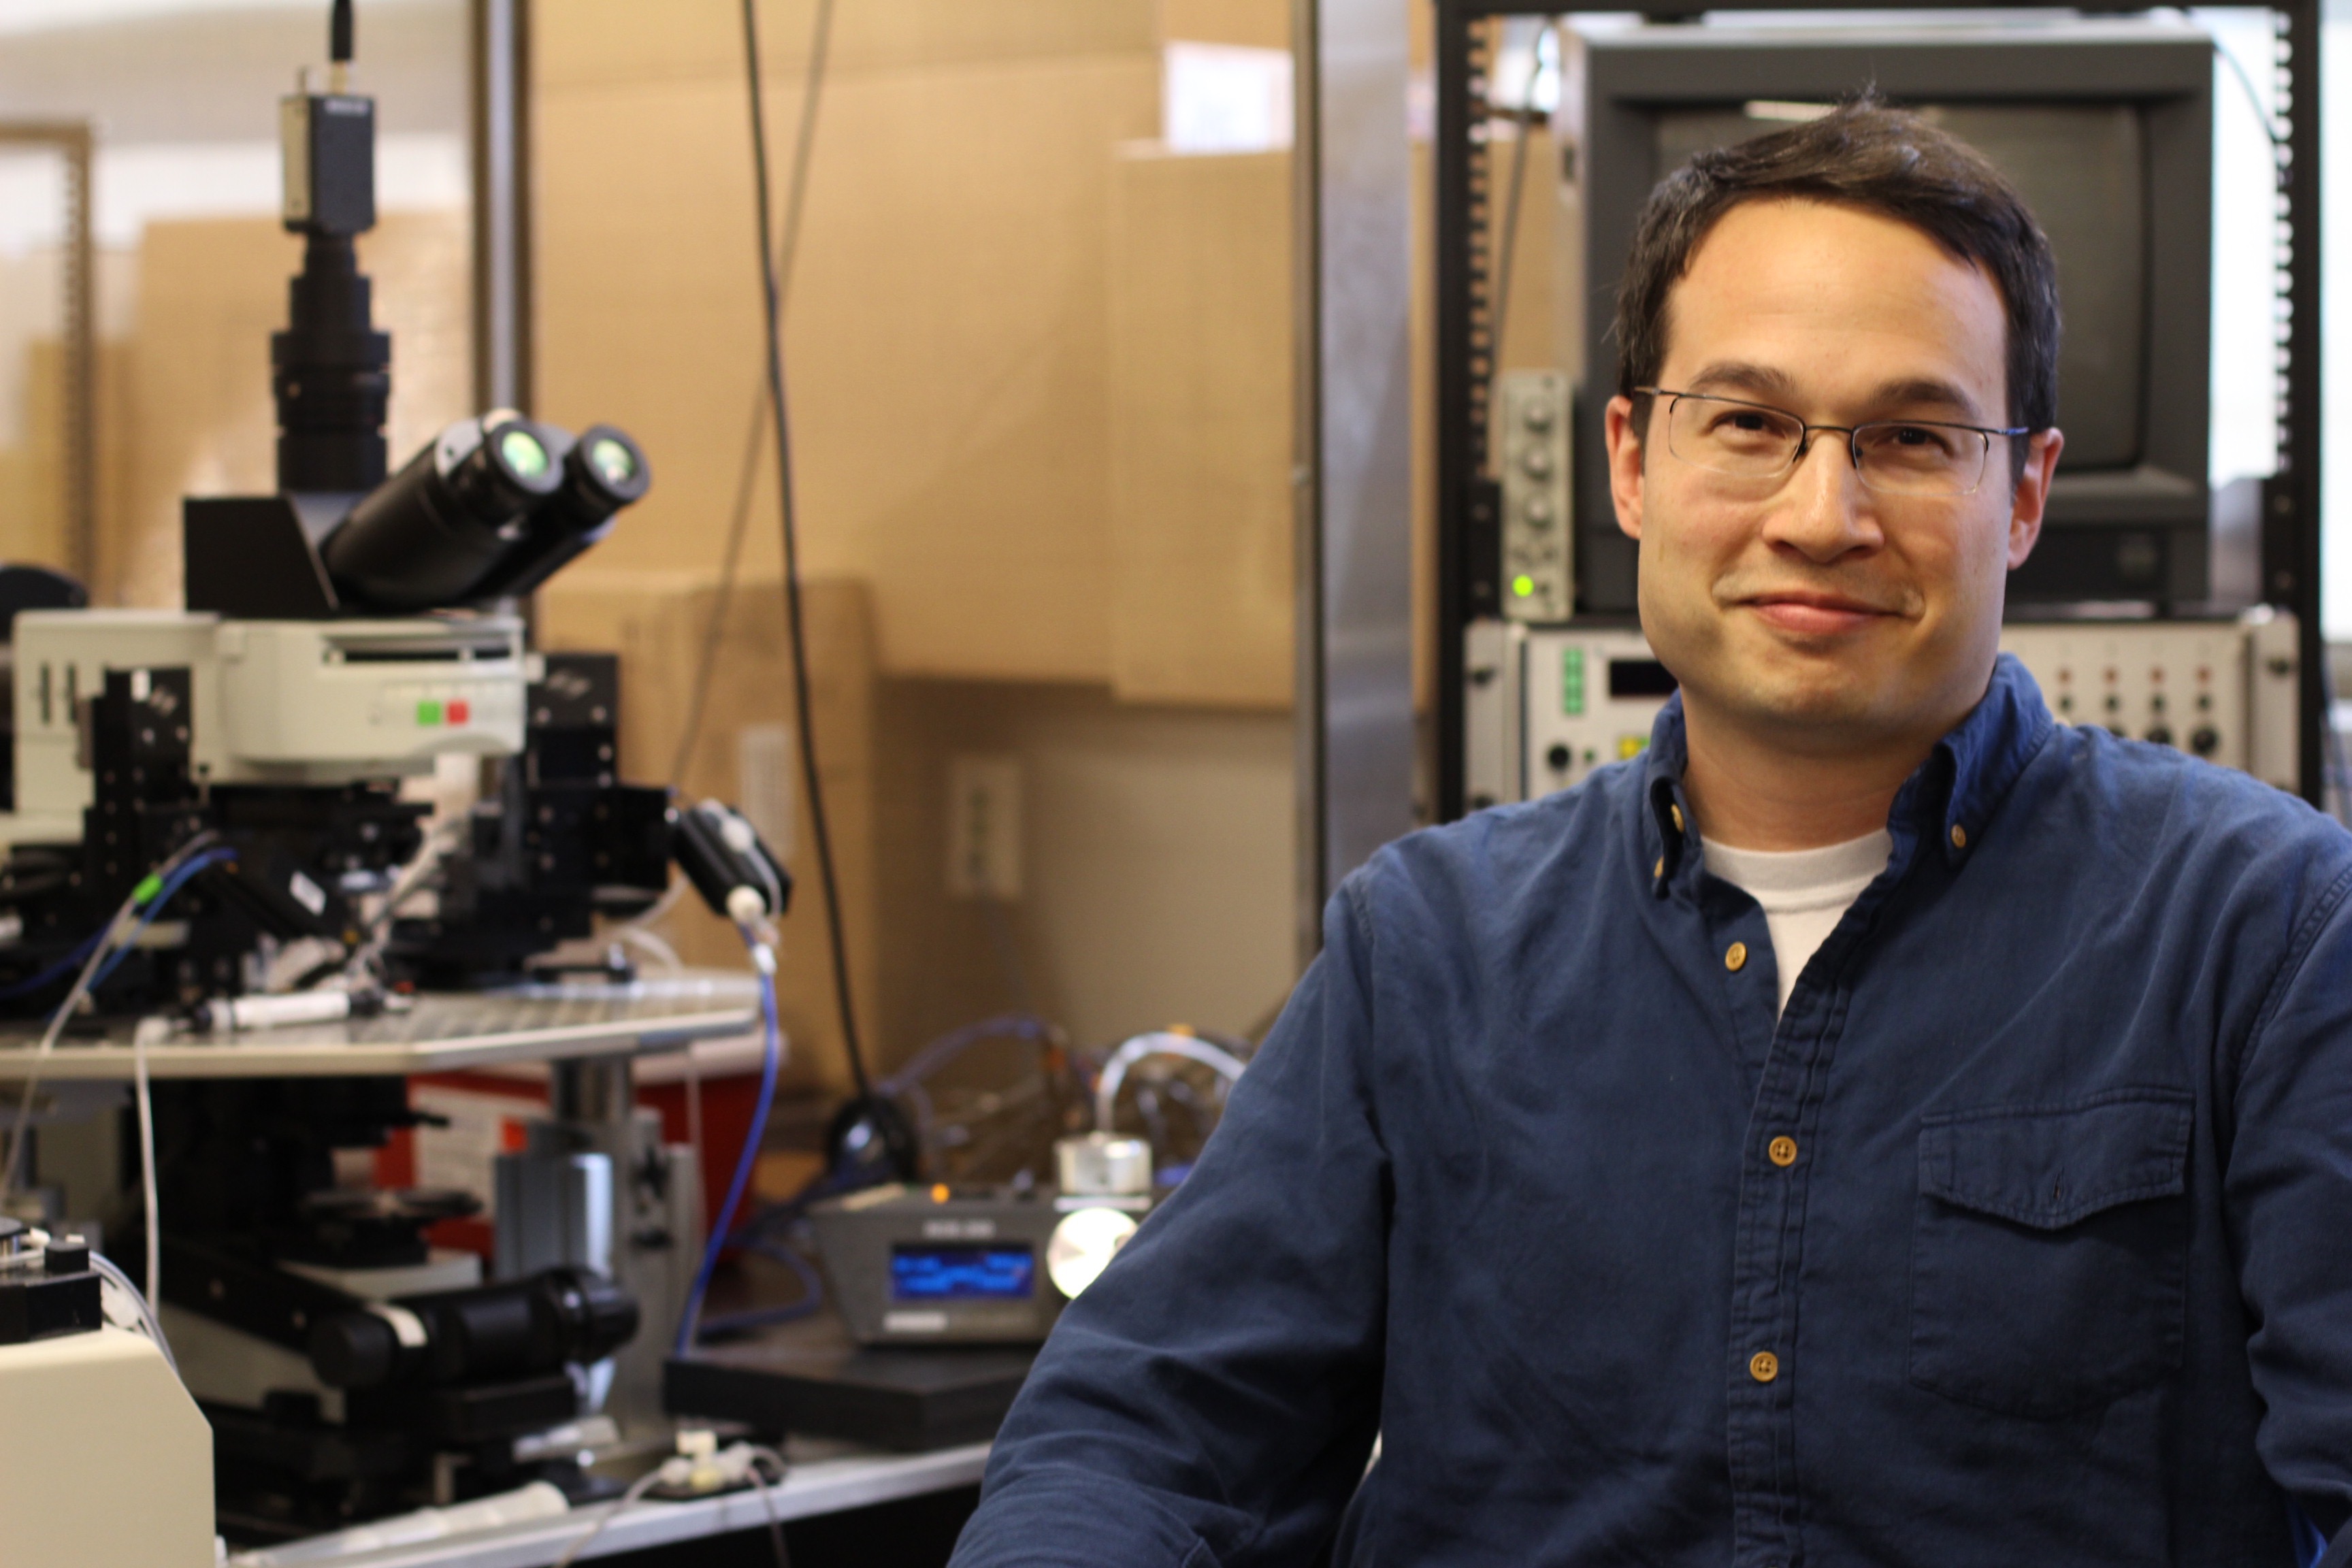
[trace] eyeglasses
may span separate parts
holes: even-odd
[[[1645,386],[1633,389],[1640,395],[1668,398],[1668,447],[1676,459],[1713,474],[1758,481],[1781,479],[1804,458],[1813,432],[1843,434],[1857,476],[1866,488],[1882,494],[1919,497],[1958,497],[1977,492],[1988,466],[1990,439],[2025,435],[2026,427],[1993,428],[1936,421],[1876,421],[1851,426],[1806,423],[1784,410],[1736,399]]]

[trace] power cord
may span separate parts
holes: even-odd
[[[2218,37],[2210,40],[2214,53],[2238,83],[2263,134],[2274,146],[2285,146],[2289,141],[2289,134],[2278,126],[2243,64]]]
[[[144,1220],[144,1283],[148,1297],[161,1300],[160,1195],[148,1048],[155,1036],[170,1032],[167,1021],[151,1018],[139,1021],[133,1031],[134,1094],[139,1131]],[[236,861],[235,850],[213,849],[186,861],[163,879],[130,931],[89,984],[92,986],[103,981],[179,889],[194,877],[213,867]]]
[[[689,1500],[750,1486],[760,1495],[778,1568],[790,1568],[789,1554],[771,1486],[782,1486],[788,1468],[776,1449],[740,1442],[720,1448],[714,1433],[699,1429],[678,1432],[676,1454],[630,1485],[614,1505],[605,1512],[558,1559],[551,1568],[572,1568],[585,1550],[621,1515],[651,1496],[666,1500]]]
[[[4,1160],[0,1158],[0,1203],[5,1203],[22,1159],[41,1071],[67,1025],[94,986],[103,979],[174,893],[203,870],[234,858],[234,851],[212,848],[218,836],[209,829],[192,837],[132,889],[101,930],[82,945],[87,952],[76,981],[52,1016],[21,1085],[22,1100]]]
[[[709,689],[723,638],[725,618],[740,567],[759,458],[771,420],[767,381],[763,374],[756,394],[732,507],[716,600],[689,696],[688,714],[668,778],[681,781],[700,731]],[[784,226],[777,268],[780,315],[789,307],[818,110],[828,63],[832,0],[821,0],[814,16],[792,177],[786,196]]]
[[[835,1004],[849,1066],[860,1100],[870,1100],[872,1092],[861,1046],[850,982],[838,880],[825,810],[814,735],[798,547],[793,461],[783,364],[782,287],[776,253],[758,29],[758,0],[741,0],[765,335],[768,400],[778,461],[785,601],[801,773],[809,808],[824,900]],[[804,191],[816,99],[813,92],[804,95],[802,142],[795,157],[794,191]],[[812,53],[812,75],[826,53],[834,0],[818,0]]]
[[[89,1255],[90,1267],[116,1288],[131,1303],[142,1332],[155,1343],[167,1365],[178,1378],[179,1370],[154,1309],[147,1297],[113,1260],[94,1250]]]

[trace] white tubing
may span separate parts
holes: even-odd
[[[1110,1131],[1117,1096],[1131,1066],[1149,1057],[1163,1054],[1181,1058],[1210,1067],[1231,1082],[1237,1081],[1247,1065],[1222,1048],[1196,1037],[1170,1031],[1153,1031],[1135,1036],[1121,1044],[1107,1060],[1096,1090],[1096,1130]]]

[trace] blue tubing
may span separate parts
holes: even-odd
[[[748,1187],[763,1137],[780,1065],[781,1039],[775,982],[771,968],[756,965],[760,976],[764,1032],[764,1051],[761,1084],[753,1114],[725,1201],[709,1231],[709,1240],[680,1320],[674,1346],[676,1352],[684,1356],[694,1345],[703,1300],[719,1259],[731,1235],[735,1214]],[[756,939],[745,932],[746,946],[756,951]]]

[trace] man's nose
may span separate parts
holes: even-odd
[[[1873,495],[1861,482],[1848,441],[1837,431],[1819,431],[1811,434],[1773,510],[1764,531],[1767,541],[1793,548],[1813,562],[1825,563],[1856,549],[1872,548],[1882,542]]]

